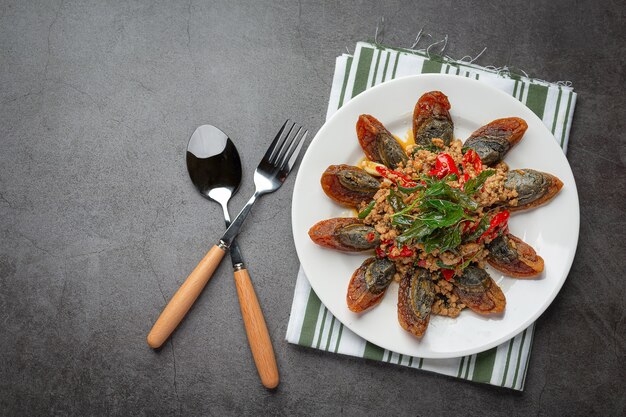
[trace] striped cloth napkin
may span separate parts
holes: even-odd
[[[500,89],[512,95],[531,109],[546,125],[565,152],[577,95],[571,87],[556,83],[551,83],[513,74],[499,72],[465,62],[446,59],[428,54],[423,50],[414,50],[385,47],[377,44],[359,42],[353,56],[345,54],[337,58],[327,114],[327,118],[349,100],[370,87],[398,77],[426,73],[454,74],[473,78]],[[517,390],[523,390],[529,361],[534,329],[534,323],[511,340],[484,352],[464,357],[448,359],[427,359],[405,356],[381,348],[359,337],[344,326],[327,310],[313,291],[301,267],[297,279],[286,339],[291,343],[331,352],[382,361]]]

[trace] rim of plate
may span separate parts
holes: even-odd
[[[523,109],[525,119],[533,118],[545,135],[553,136],[540,118],[522,103],[512,96],[496,88],[476,80],[452,74],[421,74],[402,77],[381,83],[366,90],[350,100],[339,109],[324,123],[310,143],[305,154],[302,159],[295,182],[292,197],[292,232],[297,254],[304,272],[308,277],[306,264],[303,260],[303,249],[296,238],[296,230],[298,211],[298,201],[296,197],[302,185],[301,184],[305,175],[302,171],[302,167],[306,167],[315,150],[320,144],[319,138],[325,135],[335,119],[339,118],[351,108],[355,106],[395,84],[410,83],[417,79],[426,81],[430,79],[444,80],[449,79],[455,82],[474,84],[497,95]],[[567,257],[564,261],[564,272],[548,297],[546,302],[532,314],[518,327],[479,347],[455,352],[434,352],[419,357],[430,359],[437,359],[454,358],[483,352],[501,344],[515,337],[539,318],[552,303],[561,289],[570,272],[578,244],[580,223],[580,206],[576,184],[569,162],[556,141],[550,139],[548,146],[555,147],[561,153],[571,180],[573,196],[576,203],[572,213],[575,240],[572,250],[567,252]],[[326,304],[316,283],[309,280],[312,289],[320,299],[325,307],[345,326],[360,337],[385,349],[405,355],[413,356],[416,354],[396,349],[392,346],[383,346],[370,340],[357,329],[340,319],[333,306]]]

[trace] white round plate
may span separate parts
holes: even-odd
[[[545,311],[560,290],[570,269],[577,245],[579,229],[579,205],[575,182],[569,164],[553,136],[538,117],[516,99],[503,92],[477,81],[457,76],[432,74],[396,79],[367,90],[350,101],[332,116],[318,132],[302,161],[295,185],[292,209],[293,234],[298,255],[312,288],[332,314],[353,332],[374,344],[397,353],[425,358],[450,358],[481,352],[506,341],[525,329]],[[504,291],[507,301],[505,312],[499,315],[482,316],[465,309],[456,320],[432,315],[428,329],[421,341],[403,330],[397,320],[397,283],[392,283],[380,305],[362,314],[351,313],[346,304],[346,292],[351,275],[370,254],[346,254],[318,247],[309,239],[308,230],[318,221],[335,217],[353,216],[350,211],[336,204],[325,195],[320,185],[320,178],[325,169],[331,164],[356,164],[363,155],[354,129],[359,114],[370,114],[379,119],[392,133],[404,138],[412,124],[412,111],[422,93],[438,89],[448,96],[455,128],[454,136],[464,140],[477,128],[495,119],[515,116],[527,120],[528,129],[523,139],[506,155],[505,160],[511,168],[531,168],[555,174],[565,184],[554,200],[539,208],[514,214],[509,222],[511,232],[532,246],[545,259],[545,272],[537,279],[526,280],[510,278],[489,268],[491,275]]]

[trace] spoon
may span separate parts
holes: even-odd
[[[222,206],[226,227],[231,223],[227,205],[230,198],[238,189],[242,176],[242,169],[239,154],[233,142],[219,129],[210,125],[204,125],[197,128],[189,140],[187,151],[187,167],[192,182],[202,196],[218,203]],[[251,350],[263,385],[270,389],[278,385],[279,377],[275,358],[271,342],[258,300],[238,246],[234,241],[230,248],[236,286],[243,318]],[[164,343],[185,315],[208,281],[212,274],[202,274],[203,262],[192,273],[179,290],[181,297],[175,302],[178,292],[174,296],[155,324],[148,337],[148,342],[151,347],[157,347]]]

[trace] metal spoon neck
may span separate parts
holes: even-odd
[[[231,221],[229,211],[228,209],[227,202],[220,202],[220,204],[223,210],[223,215],[225,220],[226,226],[227,227],[230,225]]]
[[[230,245],[238,233],[240,229],[251,209],[257,199],[262,193],[257,190],[248,201],[242,209],[235,219],[228,228],[222,237],[221,241],[230,247]]]

